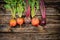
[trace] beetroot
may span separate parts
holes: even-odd
[[[31,18],[29,17],[25,17],[24,21],[27,25],[28,24],[31,22]]]
[[[30,13],[30,7],[29,2],[30,1],[26,0],[27,5],[28,4],[26,9],[28,10],[26,12],[25,23],[28,24],[31,22]]]
[[[9,23],[10,26],[12,27],[16,26],[16,20],[15,19],[11,19]]]
[[[46,23],[46,11],[44,3],[44,1],[42,0],[39,2],[41,3],[40,6],[42,16],[41,25],[45,25]]]
[[[31,23],[32,25],[38,27],[38,26],[40,22],[38,18],[34,17],[33,19],[32,17]]]
[[[22,25],[24,23],[24,19],[22,18],[17,18],[17,24]]]

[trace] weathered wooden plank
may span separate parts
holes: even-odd
[[[43,28],[43,26],[41,27],[35,27],[31,25],[29,25],[21,26],[21,28],[16,26],[15,28],[12,28],[6,24],[4,25],[6,26],[0,26],[0,32],[38,32],[42,33],[43,32],[44,33],[60,33],[59,31],[60,29],[60,24],[47,24],[45,29],[41,30],[39,29]],[[43,31],[44,30],[46,31]],[[42,32],[41,32],[41,31],[42,31]]]
[[[21,40],[19,39],[24,40],[29,40],[27,39],[32,40],[56,40],[60,39],[59,36],[60,38],[59,34],[46,34],[34,33],[0,33],[0,39],[5,40],[3,39],[15,40]],[[27,37],[26,38],[26,36],[27,36]]]

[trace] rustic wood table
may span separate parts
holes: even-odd
[[[30,24],[27,26],[27,24],[23,24],[22,28],[21,28],[18,26],[17,26],[14,28],[10,28],[9,23],[10,18],[11,20],[11,15],[8,11],[7,13],[4,9],[3,10],[1,6],[5,5],[3,4],[1,4],[1,3],[5,3],[1,1],[0,3],[1,7],[0,5],[0,40],[60,40],[60,31],[59,33],[60,29],[60,0],[52,0],[54,1],[50,0],[45,0],[46,10],[46,17],[47,15],[46,20],[47,24],[46,25],[47,27],[46,28],[42,30],[38,30],[38,28],[34,27]],[[38,10],[38,13],[36,15],[40,20],[41,18],[41,14]],[[23,16],[25,15],[24,13]],[[17,14],[16,15],[17,17]],[[41,29],[41,28],[40,27],[40,29]],[[11,29],[11,30],[10,31],[10,29]]]

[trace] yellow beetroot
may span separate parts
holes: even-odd
[[[16,20],[15,19],[11,19],[10,22],[10,26],[12,27],[16,26]]]

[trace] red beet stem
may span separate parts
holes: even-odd
[[[46,11],[44,3],[44,0],[41,0],[40,8],[41,10],[42,18],[46,18]]]
[[[28,7],[26,13],[26,17],[30,17],[30,6],[28,2],[28,0],[26,0],[26,2],[28,5]]]
[[[30,17],[30,5],[29,5],[26,12],[26,17]]]

